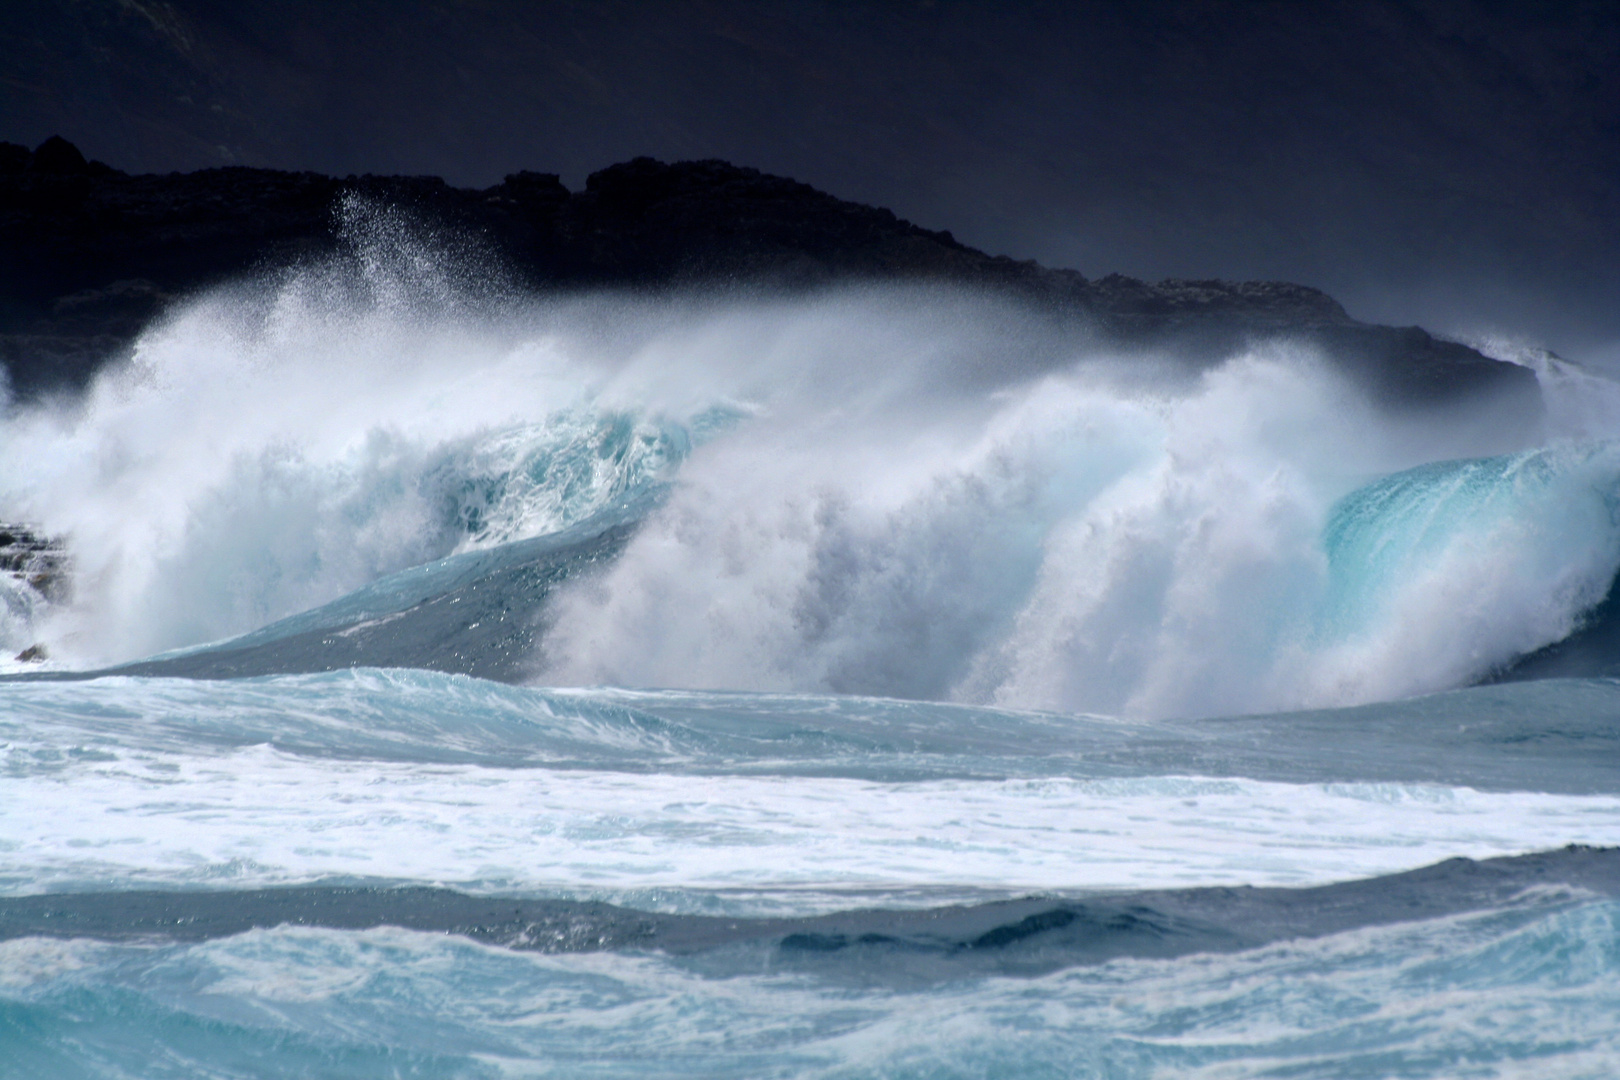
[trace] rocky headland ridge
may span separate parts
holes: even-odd
[[[806,290],[862,280],[947,283],[1000,291],[1121,343],[1177,347],[1197,355],[1217,355],[1258,334],[1299,334],[1322,345],[1387,400],[1426,402],[1488,393],[1539,401],[1532,373],[1414,328],[1391,328],[1355,322],[1334,299],[1314,288],[1289,283],[1175,279],[1151,283],[1115,274],[1092,280],[1077,272],[989,255],[881,209],[836,198],[799,182],[714,160],[667,164],[644,157],[601,170],[570,192],[556,175],[519,171],[487,190],[458,189],[435,177],[326,175],[235,167],[161,175],[130,175],[86,158],[66,140],[54,137],[35,149],[0,142],[0,357],[18,396],[83,385],[101,364],[123,353],[143,326],[171,300],[258,269],[321,254],[337,245],[334,207],[351,192],[370,196],[488,245],[521,286],[538,290],[723,288]]]

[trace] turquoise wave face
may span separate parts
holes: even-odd
[[[635,502],[668,477],[690,450],[690,437],[684,427],[648,425],[625,413],[554,417],[542,425],[500,433],[473,446],[468,460],[445,464],[442,484],[453,524],[465,535],[458,548],[480,548],[557,533],[598,515]]]
[[[1503,664],[1523,653],[1567,636],[1607,594],[1620,562],[1620,451],[1611,443],[1559,445],[1502,457],[1433,463],[1385,477],[1355,491],[1333,507],[1322,538],[1329,565],[1329,586],[1316,632],[1323,641],[1344,642],[1376,635],[1386,621],[1414,615],[1414,595],[1448,607],[1429,618],[1477,642],[1482,665]]]
[[[736,407],[709,406],[678,422],[668,417],[652,418],[632,410],[583,409],[556,414],[541,422],[494,432],[449,452],[418,481],[425,489],[442,491],[451,524],[463,537],[457,545],[458,552],[557,535],[602,520],[624,520],[642,516],[694,447],[728,431],[746,415]]]

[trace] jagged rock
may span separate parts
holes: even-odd
[[[17,654],[14,659],[20,662],[42,662],[49,659],[49,652],[43,644],[35,644],[26,648]]]
[[[69,559],[61,541],[40,536],[28,526],[16,524],[0,524],[0,571],[32,589],[48,602],[60,602],[66,599],[70,590]]]
[[[0,148],[0,354],[15,390],[23,395],[84,383],[98,366],[125,349],[143,323],[172,298],[261,267],[334,249],[333,207],[346,191],[368,194],[490,245],[527,288],[714,286],[800,290],[856,280],[954,283],[998,291],[1128,345],[1169,349],[1194,359],[1219,358],[1255,336],[1282,332],[1316,341],[1387,400],[1431,401],[1504,394],[1520,424],[1539,418],[1539,394],[1532,373],[1422,332],[1356,323],[1326,293],[1298,284],[1199,280],[1149,283],[1112,274],[1094,282],[1077,273],[986,254],[880,209],[841,200],[799,182],[714,160],[667,164],[643,157],[593,173],[582,191],[570,192],[555,175],[521,172],[484,191],[456,189],[433,177],[334,177],[235,167],[180,174],[131,176],[84,159],[69,143],[53,138],[31,153],[9,144]]]

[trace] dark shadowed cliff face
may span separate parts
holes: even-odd
[[[1258,335],[1305,335],[1339,359],[1387,400],[1427,402],[1501,391],[1532,404],[1536,386],[1530,373],[1413,329],[1396,330],[1354,322],[1329,296],[1309,287],[1269,282],[1169,281],[1151,284],[1114,274],[1099,280],[980,252],[879,209],[841,200],[791,180],[716,161],[669,164],[641,158],[594,173],[581,191],[570,192],[555,175],[521,172],[486,190],[457,189],[434,177],[334,177],[233,167],[186,174],[131,176],[83,159],[71,145],[57,139],[32,152],[9,144],[0,155],[0,348],[17,393],[82,384],[102,362],[121,355],[140,328],[174,298],[250,273],[331,251],[339,244],[334,211],[353,195],[405,209],[430,228],[479,247],[489,258],[492,273],[525,290],[719,288],[731,291],[799,290],[864,281],[942,283],[992,290],[1027,304],[1033,311],[1127,346],[1167,347],[1198,362],[1216,359]]]

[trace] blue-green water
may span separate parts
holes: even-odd
[[[62,539],[71,587],[0,579],[7,679],[0,681],[0,1077],[1608,1077],[1620,1072],[1620,695],[1611,591],[1620,554],[1620,456],[1590,391],[1574,427],[1553,394],[1536,436],[1364,401],[1328,359],[1272,342],[1196,370],[1171,357],[1097,355],[981,298],[858,291],[789,302],[659,304],[595,297],[474,312],[398,290],[332,299],[314,271],[281,278],[251,305],[222,292],[173,311],[72,406],[12,407],[0,423],[0,516]]]

